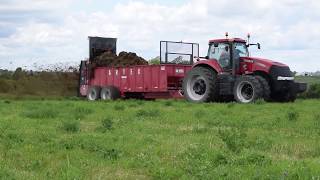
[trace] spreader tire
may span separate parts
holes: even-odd
[[[89,101],[95,101],[99,99],[100,97],[100,92],[101,88],[97,86],[93,86],[88,89],[87,98]]]
[[[113,86],[105,86],[107,87],[103,87],[100,93],[100,96],[102,100],[115,100],[121,97],[121,95],[119,89]]]

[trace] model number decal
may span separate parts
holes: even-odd
[[[255,61],[251,60],[248,60],[247,59],[243,60],[244,62],[249,63],[253,63]]]
[[[262,67],[265,68],[267,66],[264,64],[260,63],[256,63],[257,65]]]

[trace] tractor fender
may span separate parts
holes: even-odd
[[[202,60],[194,64],[192,68],[199,67],[206,67],[210,69],[212,69],[218,74],[222,72],[223,72],[223,70],[219,64],[216,60],[212,59],[213,60]]]

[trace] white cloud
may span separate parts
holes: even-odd
[[[72,1],[70,0],[53,0],[55,1],[49,0],[2,0],[0,6],[0,11],[3,10],[47,10],[56,9],[54,10],[66,8],[68,6],[69,6]]]
[[[320,16],[320,2],[315,0],[277,0],[264,1],[244,0],[240,1],[232,0],[211,1],[207,0],[190,0],[179,6],[161,5],[161,0],[159,3],[153,2],[132,1],[119,3],[109,11],[98,10],[94,12],[79,11],[75,12],[69,9],[73,5],[71,0],[66,1],[60,0],[53,1],[45,0],[14,0],[0,5],[0,11],[22,11],[22,13],[38,11],[44,15],[50,14],[48,22],[44,19],[37,21],[39,14],[32,16],[25,21],[16,24],[15,31],[8,37],[0,38],[0,50],[6,50],[0,54],[0,66],[7,59],[16,59],[15,63],[49,59],[50,62],[69,60],[77,61],[88,56],[87,36],[98,36],[119,37],[119,50],[135,51],[145,57],[149,58],[159,55],[159,40],[181,40],[199,42],[202,54],[206,53],[207,43],[209,39],[224,37],[224,32],[228,31],[230,35],[244,37],[249,32],[253,34],[253,41],[260,41],[263,45],[263,49],[259,52],[254,51],[255,54],[280,60],[291,66],[293,70],[303,71],[307,70],[314,71],[320,69],[320,63],[315,59],[320,59],[318,43],[320,43],[320,24],[319,20]],[[53,16],[60,20],[56,22],[51,22]],[[9,23],[0,18],[0,24]],[[97,3],[92,0],[84,3]]]
[[[30,47],[44,46],[43,47],[47,46],[51,47],[56,47],[65,45],[64,42],[68,41],[73,32],[72,30],[64,28],[65,27],[55,27],[49,24],[37,23],[31,23],[26,26],[17,29],[17,32],[13,35],[11,37],[13,41],[11,42],[14,44],[26,44]]]

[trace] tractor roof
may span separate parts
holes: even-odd
[[[216,43],[231,42],[240,42],[244,43],[247,42],[243,39],[239,38],[229,38],[227,39],[214,39],[209,41],[209,43]]]

